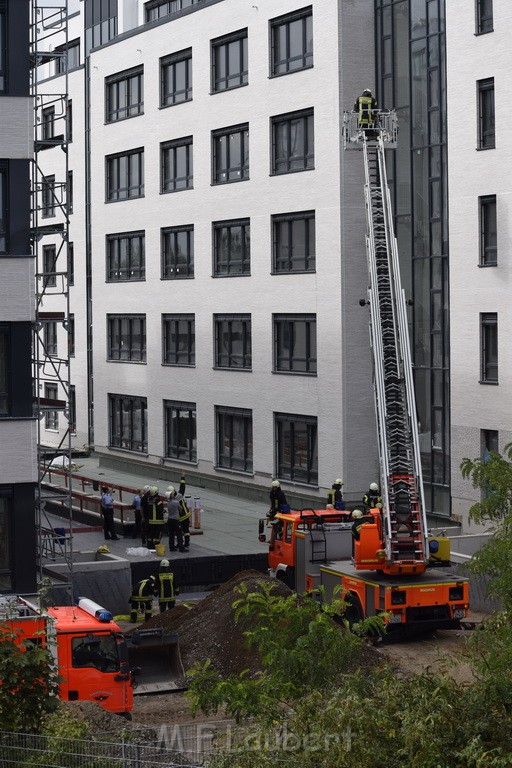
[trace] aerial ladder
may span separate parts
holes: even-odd
[[[365,198],[367,227],[366,242],[369,287],[368,298],[360,303],[369,306],[370,337],[373,360],[374,386],[381,483],[382,510],[371,510],[372,524],[363,525],[354,553],[354,564],[357,570],[378,570],[391,575],[424,572],[429,562],[429,548],[420,454],[418,424],[407,318],[407,304],[401,284],[399,260],[386,167],[385,150],[396,148],[398,130],[396,112],[377,112],[374,126],[366,130],[360,126],[356,112],[345,112],[343,124],[344,148],[362,150],[365,176]]]

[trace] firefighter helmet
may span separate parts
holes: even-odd
[[[150,495],[153,496],[157,495],[159,491],[158,487],[155,486],[151,486],[149,490]]]
[[[145,485],[144,487],[143,485],[142,491],[143,493],[147,493],[150,489],[150,487],[149,485]]]
[[[280,488],[280,482],[277,480],[273,480],[271,484],[271,487],[276,488]]]
[[[335,480],[334,484],[337,485],[341,485],[339,486],[343,485],[343,483],[342,479],[339,478]]]
[[[362,94],[363,96],[367,96],[371,97],[372,95],[372,93],[370,89],[367,88],[363,90]]]
[[[362,511],[358,509],[354,509],[352,512],[352,518],[357,519],[361,518],[363,515]]]
[[[107,545],[100,545],[97,550],[97,553],[100,554],[105,554],[110,553],[110,551]]]
[[[166,559],[165,559],[160,562],[160,568],[166,568],[170,566],[170,562]]]
[[[175,489],[173,485],[169,485],[167,489],[167,492],[171,495],[175,493]]]
[[[379,491],[378,484],[374,482],[372,482],[369,487],[371,491]]]

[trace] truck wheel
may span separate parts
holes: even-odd
[[[348,622],[351,628],[356,623],[364,618],[364,615],[359,597],[353,593],[348,593],[344,598],[345,602],[348,604],[342,617]]]

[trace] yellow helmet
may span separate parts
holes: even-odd
[[[343,485],[343,483],[342,479],[338,478],[339,479],[336,479],[334,484],[339,485]]]
[[[157,495],[159,491],[158,487],[154,486],[152,486],[151,488],[150,486],[149,492],[151,496]]]

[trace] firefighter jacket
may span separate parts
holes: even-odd
[[[149,525],[164,525],[164,505],[162,500],[157,496],[149,498],[145,510],[145,522]]]
[[[332,505],[336,509],[341,510],[345,509],[345,505],[342,494],[340,484],[333,484],[332,488],[328,491],[327,498],[327,503]]]
[[[369,490],[367,494],[363,498],[363,502],[369,509],[373,508],[382,509],[382,498],[378,492]]]
[[[179,589],[174,582],[174,572],[165,570],[159,572],[156,577],[155,592],[159,602],[174,602],[177,594],[179,594]]]
[[[363,127],[370,127],[374,126],[377,116],[376,112],[378,107],[377,102],[372,96],[358,96],[354,105],[354,110],[358,116],[358,124]]]
[[[153,578],[149,577],[150,578],[143,579],[137,584],[130,598],[131,602],[146,602],[152,599],[155,588],[155,580],[153,576]]]
[[[181,523],[191,517],[191,513],[182,495],[178,493],[175,500],[178,502],[179,508],[179,516],[178,518]]]
[[[285,494],[281,488],[272,488],[269,495],[270,501],[270,513],[273,517],[277,512],[286,512],[290,510]]]
[[[360,539],[360,535],[361,529],[364,524],[370,523],[370,524],[375,522],[372,516],[368,515],[369,516],[364,516],[355,520],[352,526],[351,530],[353,539],[357,541]]]

